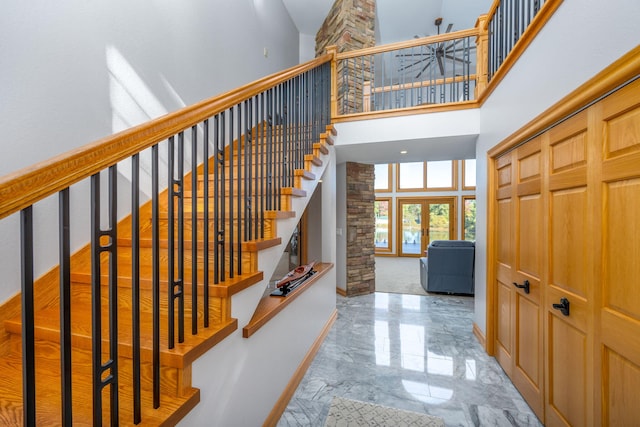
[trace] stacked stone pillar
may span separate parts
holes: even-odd
[[[346,218],[347,234],[346,251],[347,255],[346,266],[347,273],[346,296],[352,296],[375,292],[375,246],[374,242],[375,232],[374,204],[375,200],[374,177],[374,165],[346,162],[346,199],[347,211]]]
[[[323,54],[328,46],[335,45],[338,53],[375,46],[375,0],[336,0],[319,31],[316,36],[316,56]],[[339,114],[346,114],[363,111],[364,82],[373,79],[373,58],[368,56],[339,61],[337,65],[338,93],[337,97]]]

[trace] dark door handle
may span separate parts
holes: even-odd
[[[561,313],[565,316],[569,316],[570,312],[570,303],[568,299],[564,297],[560,299],[560,304],[553,304],[553,308],[561,311]]]
[[[516,288],[523,289],[526,294],[529,294],[530,292],[530,284],[528,280],[525,280],[522,285],[519,284],[515,282],[513,282],[513,284]]]

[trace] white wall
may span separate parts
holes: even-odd
[[[242,337],[242,327],[249,322],[266,286],[256,285],[234,296],[232,302],[232,316],[238,319],[239,329],[193,363],[193,386],[201,389],[201,402],[178,424],[182,426],[243,426],[250,427],[262,425],[311,346],[320,334],[336,307],[336,268],[332,268],[315,283],[248,339]],[[330,155],[322,158],[326,163],[321,167],[316,167],[311,171],[324,179],[314,192],[315,182],[303,181],[303,189],[308,192],[306,198],[295,198],[292,202],[296,217],[278,222],[278,233],[284,242],[288,242],[293,230],[298,223],[308,199],[313,199],[317,221],[311,225],[317,228],[312,235],[320,239],[307,242],[314,247],[309,254],[317,254],[320,247],[322,258],[317,261],[336,263],[335,252],[335,150],[330,147]],[[260,252],[258,269],[267,277],[271,277],[286,243]]]
[[[379,164],[384,163],[471,158],[475,155],[475,144],[477,136],[480,132],[480,109],[467,109],[450,112],[438,112],[415,115],[337,123],[336,128],[341,139],[336,144],[339,163],[348,161]],[[400,154],[400,150],[407,150],[408,154]]]
[[[0,152],[0,176],[4,175],[80,146],[112,133],[231,89],[298,63],[298,32],[280,0],[195,0],[188,2],[157,0],[148,2],[124,0],[63,0],[54,2],[9,0],[4,2],[0,19]],[[4,279],[0,291],[0,302],[19,291],[18,221],[15,217],[0,221],[0,269]],[[37,237],[36,258],[37,276],[57,264],[56,198],[51,198],[42,204],[35,216]],[[71,224],[74,249],[88,242],[86,233],[88,216],[75,216]],[[73,205],[81,212],[88,212],[86,184],[72,190]],[[266,59],[262,52],[265,47],[270,51]]]
[[[481,131],[477,144],[477,236],[475,322],[486,333],[486,247],[487,171],[486,152],[548,108],[638,44],[640,40],[640,26],[637,21],[640,16],[640,2],[633,0],[614,0],[605,2],[598,0],[565,0],[557,11],[509,73],[481,108]]]
[[[315,58],[315,36],[300,33],[299,38],[299,58],[300,64],[311,60]]]
[[[346,201],[347,192],[346,185],[346,163],[341,163],[336,166],[336,231],[336,256],[337,260],[336,269],[336,286],[346,292],[346,282],[347,278],[346,265],[346,260],[347,256],[346,251],[346,235],[347,229],[346,214],[347,210]]]

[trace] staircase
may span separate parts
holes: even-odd
[[[300,154],[304,167],[293,170],[290,187],[281,187],[275,201],[267,194],[270,184],[265,163],[266,123],[252,129],[253,142],[248,153],[244,135],[225,147],[224,164],[219,163],[218,182],[211,178],[217,161],[214,155],[208,159],[209,177],[205,178],[204,165],[198,166],[196,178],[186,173],[177,191],[181,196],[172,195],[169,189],[158,195],[157,240],[154,236],[153,203],[149,201],[141,206],[138,219],[128,216],[117,224],[117,280],[109,277],[109,253],[100,255],[100,286],[92,286],[95,269],[92,247],[88,245],[70,257],[70,306],[61,311],[59,266],[35,282],[35,426],[65,426],[72,415],[72,425],[174,425],[199,403],[200,391],[192,386],[192,362],[238,329],[238,321],[232,317],[231,296],[252,286],[265,286],[268,280],[258,268],[259,251],[288,242],[288,236],[278,236],[278,220],[297,216],[291,209],[291,198],[307,196],[302,181],[316,182],[319,178],[314,171],[320,171],[336,132],[330,125],[308,153]],[[0,361],[0,425],[15,426],[28,425],[23,418],[22,317],[14,316],[5,319],[4,328],[8,336]],[[208,206],[216,204],[215,191],[225,189],[225,219],[220,222],[224,240],[215,251],[215,218],[205,213],[205,189],[208,185]],[[70,313],[71,376],[64,381],[61,371],[61,312]],[[272,133],[271,155],[275,160],[287,152],[282,126]],[[237,193],[245,184],[248,172],[262,189],[249,199]],[[249,240],[232,238],[240,225],[246,234],[247,226],[254,227]],[[63,410],[61,397],[66,387],[71,390],[72,404]],[[154,323],[159,325],[159,354],[154,352]],[[106,384],[97,396],[91,383],[102,380]],[[154,259],[159,259],[157,270],[159,289],[154,289]],[[135,338],[133,319],[138,317],[139,342]],[[214,285],[215,271],[223,272],[218,283]],[[100,339],[93,339],[93,330],[100,327]],[[101,245],[110,246],[104,236],[97,239]],[[206,268],[210,285],[204,289]],[[170,286],[171,276],[182,284]],[[137,236],[132,231],[134,223],[139,223]],[[209,245],[205,245],[205,227],[208,231]],[[101,371],[93,368],[100,363],[106,366]],[[251,215],[245,215],[248,202]],[[245,212],[244,217],[238,218],[238,211]],[[171,299],[169,288],[177,294]],[[209,309],[203,308],[205,298]]]

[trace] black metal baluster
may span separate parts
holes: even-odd
[[[60,327],[61,331],[60,344],[62,413],[61,414],[62,424],[66,426],[72,426],[72,363],[71,340],[71,295],[70,250],[70,194],[69,187],[59,192],[59,252],[60,268],[59,272],[60,298]]]
[[[274,114],[273,102],[274,102],[273,96],[276,89],[272,88],[267,91],[267,109],[266,114],[267,118],[266,129],[266,192],[267,195],[266,200],[266,210],[273,210],[273,171],[274,167],[273,162],[273,136]]]
[[[192,335],[196,335],[198,331],[198,273],[198,263],[197,259],[198,247],[198,212],[197,187],[198,183],[197,156],[198,151],[197,142],[197,126],[193,125],[191,129],[191,197],[191,207],[192,211],[191,216],[191,273],[192,291],[191,306],[192,328]],[[204,220],[203,222],[205,229],[209,226]],[[205,157],[205,163],[208,161]]]
[[[380,110],[384,110],[386,109],[385,96],[385,92],[384,87],[386,84],[386,78],[385,73],[386,67],[384,66],[383,65],[381,73],[381,77],[383,89],[381,92],[381,99],[379,104],[380,106]],[[382,58],[382,63],[386,65],[385,54],[384,52],[380,54]]]
[[[215,141],[214,139],[216,161],[214,163],[214,216],[216,245],[214,251],[214,285],[225,279],[225,217],[226,195],[225,186],[226,182],[225,177],[225,111],[215,116],[214,129]]]
[[[133,388],[134,424],[140,423],[141,419],[141,353],[140,349],[141,345],[140,330],[140,221],[139,208],[140,204],[139,195],[139,155],[137,154],[132,157],[131,205],[132,209],[131,217],[132,227],[131,233],[132,239],[132,253],[131,257],[132,267],[132,354],[133,376]]]
[[[159,167],[158,144],[152,147],[152,316],[153,320],[152,343],[153,406],[156,410],[160,405],[160,245],[159,222]]]
[[[110,361],[107,363],[111,378],[109,380],[111,403],[110,401],[111,423],[113,427],[119,424],[118,417],[119,413],[118,390],[118,319],[118,273],[117,266],[118,262],[117,227],[117,166],[111,166],[108,171],[109,189],[109,230],[107,234],[109,237],[109,308],[109,339]]]
[[[244,101],[245,130],[244,139],[244,147],[243,151],[244,157],[244,205],[244,226],[243,241],[248,241],[252,239],[252,170],[253,164],[252,160],[253,154],[252,150],[253,144],[253,130],[251,129],[252,121],[252,98]]]
[[[265,105],[266,93],[262,92],[259,96],[258,113],[257,121],[259,130],[258,135],[258,145],[260,148],[260,177],[259,181],[260,185],[259,194],[260,205],[258,222],[260,229],[260,233],[259,237],[263,239],[265,238],[265,220],[264,215],[266,208],[266,196],[265,192],[266,186],[265,179],[266,181],[266,143],[265,132],[266,122]]]
[[[292,81],[293,90],[292,93],[292,105],[293,109],[292,114],[292,127],[293,131],[292,136],[292,149],[294,153],[293,160],[289,173],[289,187],[293,187],[293,178],[295,169],[297,168],[300,162],[300,156],[301,152],[300,145],[300,82],[300,76],[296,76]]]
[[[210,219],[209,200],[209,177],[209,121],[207,118],[203,123],[203,200],[203,276],[203,327],[209,328],[209,287],[210,283],[209,258],[210,253],[209,230]]]
[[[242,259],[241,255],[242,251],[241,247],[243,234],[243,225],[246,226],[243,222],[243,212],[244,210],[242,205],[243,197],[242,185],[243,181],[242,166],[242,144],[243,140],[242,135],[242,105],[241,103],[237,105],[237,133],[238,137],[237,152],[237,214],[237,241],[235,242],[237,245],[237,261],[236,270],[238,275],[242,275]],[[230,216],[230,221],[234,221],[234,218]]]
[[[175,171],[175,136],[170,136],[168,143],[168,210],[168,217],[168,279],[167,283],[168,311],[168,348],[171,349],[175,347],[175,300],[173,296],[174,293],[175,269],[175,203],[176,191],[174,179]]]
[[[109,226],[107,230],[102,230],[100,222],[100,173],[91,176],[91,221],[92,237],[91,241],[92,287],[92,325],[93,335],[92,339],[93,377],[93,426],[102,426],[102,391],[105,387],[110,386],[110,409],[111,425],[118,425],[117,357],[117,245],[116,238],[117,208],[116,204],[117,196],[117,172],[115,166],[111,166],[108,171],[109,191]],[[109,301],[108,306],[109,322],[109,360],[102,362],[101,275],[101,265],[102,253],[107,253],[109,257],[108,264],[108,285]],[[102,242],[105,237],[107,242]]]
[[[234,278],[235,273],[234,268],[234,256],[235,252],[234,243],[234,177],[234,135],[234,107],[229,108],[229,157],[228,161],[229,173],[229,199],[228,232],[225,237],[229,242],[229,274],[230,278]],[[225,187],[225,182],[223,182],[221,187]],[[239,135],[238,137],[238,143],[240,143]]]
[[[470,100],[470,76],[471,72],[470,67],[471,60],[470,56],[471,48],[471,41],[469,37],[464,39],[463,53],[464,83],[463,87],[464,89],[464,100],[466,101]]]
[[[278,118],[277,123],[277,155],[276,168],[277,172],[275,182],[275,194],[276,210],[281,210],[281,189],[283,185],[283,174],[285,162],[285,124],[284,119],[285,111],[284,107],[285,103],[285,84],[281,83],[278,88],[277,105],[276,117]]]
[[[23,383],[22,387],[23,393],[23,424],[27,427],[36,427],[36,401],[35,356],[34,294],[33,225],[33,207],[29,206],[21,211],[20,219],[21,237],[21,275],[22,333],[22,365]]]
[[[176,186],[180,189],[177,195],[178,209],[178,278],[173,288],[173,297],[178,300],[178,343],[184,342],[184,287],[185,281],[184,270],[185,252],[184,248],[185,238],[184,233],[185,229],[184,206],[184,200],[185,196],[184,189],[184,132],[178,133],[178,158]]]
[[[184,319],[181,315],[180,305],[183,300],[182,288],[183,284],[184,240],[184,220],[182,174],[184,139],[182,132],[178,136],[178,151],[177,170],[178,178],[176,178],[175,137],[170,137],[168,145],[168,175],[169,185],[168,222],[168,336],[168,349],[175,348],[175,325],[176,299],[178,299],[178,341],[182,343]],[[176,205],[178,210],[176,224]],[[176,227],[177,229],[177,240],[176,237]],[[177,268],[177,279],[176,276],[176,266]]]
[[[289,170],[289,155],[290,157],[289,148],[289,97],[290,97],[289,82],[288,81],[283,83],[282,106],[283,119],[282,130],[282,172],[280,188],[287,186],[287,173]],[[278,197],[278,199],[282,199],[282,197]]]

